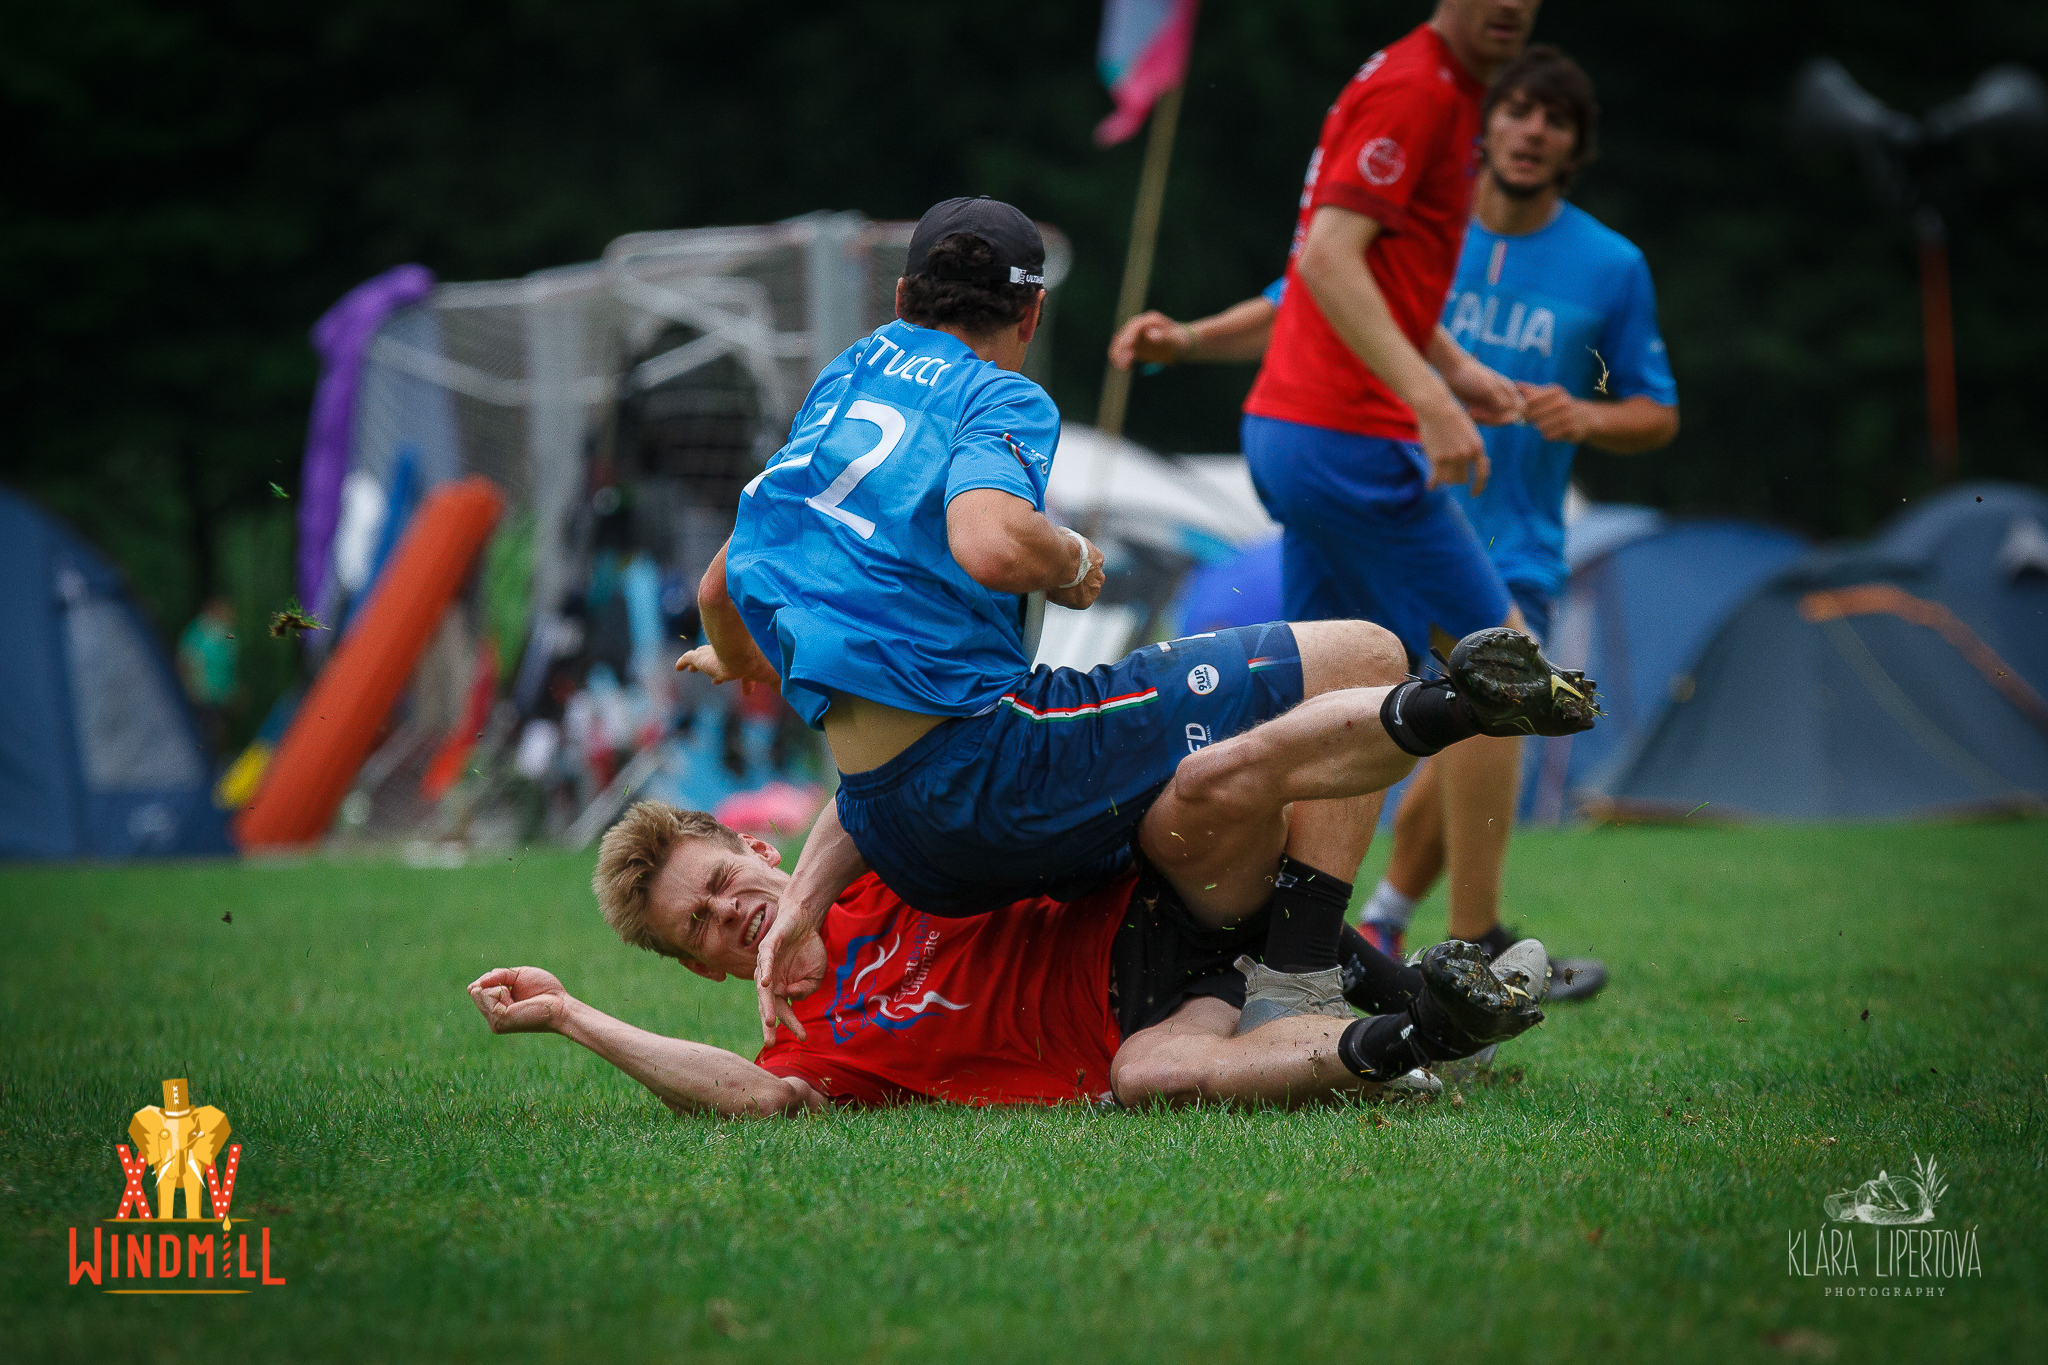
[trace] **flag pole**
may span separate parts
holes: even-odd
[[[1134,213],[1127,257],[1111,335],[1142,309],[1148,289],[1172,148],[1182,101],[1183,83],[1177,83],[1161,94],[1151,115],[1151,126]],[[1125,416],[1131,372],[1106,363],[1096,426],[1109,437],[1121,436]]]

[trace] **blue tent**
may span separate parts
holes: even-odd
[[[1598,681],[1604,716],[1592,732],[1568,738],[1530,741],[1525,751],[1522,818],[1550,822],[1572,814],[1583,794],[1599,786],[1604,772],[1658,721],[1671,701],[1691,694],[1694,663],[1731,614],[1763,584],[1803,556],[1808,545],[1796,534],[1755,523],[1724,519],[1669,519],[1646,508],[1595,504],[1566,531],[1571,578],[1554,614],[1547,652],[1562,665],[1581,669]]]
[[[0,635],[9,645],[0,659],[0,692],[8,701],[0,725],[0,859],[117,858],[230,853],[224,817],[211,801],[208,767],[200,734],[168,659],[111,566],[55,519],[18,497],[0,489]]]
[[[1978,484],[1948,490],[1902,515],[1871,543],[1815,550],[1751,596],[1719,631],[1655,725],[1617,759],[1602,788],[1619,815],[1679,815],[1710,802],[1714,814],[1794,819],[1916,817],[2048,805],[2048,537],[2048,496],[2016,485]]]
[[[1592,503],[1567,528],[1566,549],[1572,577],[1555,613],[1546,649],[1560,664],[1583,669],[1598,680],[1606,715],[1593,732],[1567,739],[1529,741],[1524,754],[1520,818],[1554,822],[1573,813],[1579,795],[1595,787],[1600,774],[1661,716],[1669,698],[1691,688],[1691,665],[1733,611],[1761,585],[1804,555],[1808,544],[1795,534],[1754,523],[1721,519],[1674,519],[1647,507]],[[1179,634],[1256,623],[1280,617],[1281,544],[1277,537],[1253,543],[1230,559],[1191,571],[1176,599],[1171,620]],[[1399,788],[1385,805],[1390,817],[1397,804]]]

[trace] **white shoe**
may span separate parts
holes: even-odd
[[[1416,1068],[1385,1084],[1378,1096],[1380,1103],[1393,1103],[1432,1099],[1441,1095],[1444,1089],[1443,1082],[1429,1070]]]

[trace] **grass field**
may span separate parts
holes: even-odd
[[[750,1051],[749,995],[615,945],[588,898],[588,859],[537,852],[442,872],[375,863],[26,870],[0,874],[9,957],[0,1009],[0,1335],[12,1360],[1041,1360],[1658,1359],[2024,1360],[2048,1358],[2048,889],[2048,824],[1921,828],[1604,830],[1522,836],[1510,872],[1513,914],[1563,951],[1603,954],[1615,986],[1502,1051],[1503,1079],[1421,1110],[1116,1114],[920,1109],[783,1122],[677,1120],[626,1077],[557,1037],[492,1038],[460,988],[488,965],[543,964],[591,1002],[643,1025]],[[66,1282],[67,1232],[111,1215],[122,1181],[112,1148],[170,1075],[227,1112],[245,1149],[234,1211],[240,1232],[271,1227],[274,1272],[288,1282],[240,1297],[117,1297]],[[1982,1274],[1956,1280],[1878,1279],[1864,1227],[1854,1279],[1788,1274],[1787,1233],[1821,1227],[1823,1197],[1914,1161],[1938,1160],[1950,1180],[1935,1226],[1976,1231]],[[1940,1298],[1826,1298],[1828,1285],[1942,1287]],[[1442,929],[1432,902],[1416,932]]]

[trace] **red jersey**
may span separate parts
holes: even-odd
[[[1121,1039],[1109,1002],[1110,949],[1135,885],[1135,874],[1068,905],[1038,897],[974,918],[937,918],[909,908],[871,873],[854,882],[829,911],[821,932],[829,963],[823,986],[794,1007],[810,1038],[800,1041],[785,1030],[755,1060],[775,1075],[801,1078],[838,1103],[879,1104],[922,1097],[968,1104],[1051,1103],[1097,1096],[1109,1090],[1109,1065]]]
[[[1421,352],[1440,318],[1462,247],[1479,159],[1481,83],[1459,63],[1439,34],[1425,24],[1366,61],[1328,113],[1304,183],[1284,294],[1261,370],[1244,406],[1247,413],[1367,435],[1412,441],[1418,433],[1413,412],[1337,336],[1298,277],[1297,262],[1314,210],[1327,204],[1371,217],[1381,228],[1366,250],[1366,263],[1402,333]]]

